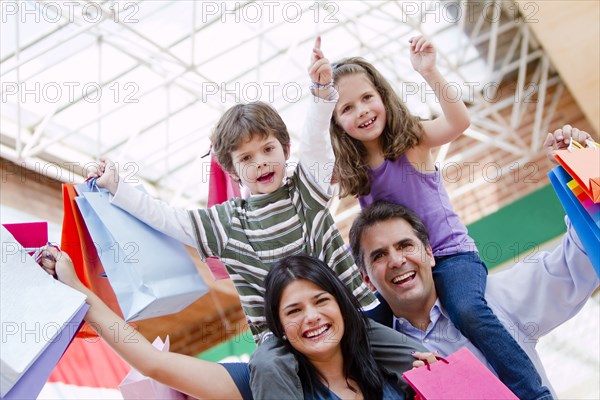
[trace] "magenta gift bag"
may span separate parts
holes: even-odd
[[[422,400],[455,400],[470,399],[474,400],[487,399],[505,400],[503,399],[518,400],[516,396],[488,369],[465,347],[441,360],[426,367],[416,368],[404,373],[403,376]]]

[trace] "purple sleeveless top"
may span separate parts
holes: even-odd
[[[367,169],[371,186],[371,192],[367,195],[358,197],[360,205],[363,209],[378,200],[384,200],[403,205],[411,209],[420,217],[428,231],[434,256],[445,256],[463,252],[477,251],[476,247],[466,228],[452,208],[447,192],[444,187],[440,172],[437,167],[435,173],[425,174],[417,171],[404,155],[395,161],[385,160],[382,165],[374,169]]]

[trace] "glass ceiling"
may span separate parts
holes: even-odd
[[[270,102],[282,115],[292,135],[292,159],[309,97],[307,67],[315,36],[322,35],[324,53],[331,60],[358,54],[373,62],[393,84],[414,113],[428,119],[441,111],[433,95],[409,63],[408,38],[421,34],[429,36],[438,49],[438,66],[449,81],[468,89],[466,82],[477,82],[475,94],[463,89],[463,97],[474,110],[488,110],[480,119],[491,118],[490,104],[478,106],[483,85],[503,78],[507,66],[518,69],[518,57],[531,56],[531,46],[520,35],[519,26],[513,19],[486,17],[466,2],[339,1],[335,2],[305,1],[238,2],[204,1],[2,1],[0,72],[2,81],[1,156],[64,181],[77,179],[87,164],[103,154],[117,161],[124,175],[141,178],[164,199],[183,207],[206,203],[209,159],[200,157],[208,153],[210,130],[223,112],[236,103],[260,100]],[[475,114],[472,137],[495,127],[498,140],[483,145],[497,145],[510,136],[511,123],[501,127],[498,120],[478,126]],[[500,48],[504,32],[517,39]],[[498,2],[486,11],[504,13]],[[519,53],[518,42],[526,43],[527,51]]]

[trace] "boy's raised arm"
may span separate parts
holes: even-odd
[[[111,203],[126,211],[153,228],[172,237],[185,244],[193,247],[197,247],[191,220],[186,210],[173,207],[166,203],[156,199],[127,183],[119,176],[115,163],[108,159],[101,159],[96,169],[88,174],[88,177],[96,178],[96,185],[108,189],[113,196]]]
[[[329,131],[329,127],[334,108],[338,98],[338,94],[331,84],[332,80],[332,71],[330,62],[324,56],[320,48],[321,38],[317,37],[311,58],[311,62],[308,68],[309,75],[313,83],[311,90],[313,97],[309,102],[307,115],[301,136],[299,153],[301,162],[319,185],[327,194],[331,195],[331,180],[335,158],[333,153]]]

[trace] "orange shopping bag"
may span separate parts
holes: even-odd
[[[62,184],[63,196],[63,218],[61,244],[61,249],[69,254],[73,262],[77,274],[82,283],[96,294],[114,311],[122,317],[122,313],[113,290],[108,280],[105,276],[103,267],[97,252],[97,249],[86,227],[81,214],[75,203],[76,192],[73,184]],[[82,338],[96,336],[95,332],[89,326],[85,325],[76,336]]]
[[[593,143],[593,147],[566,149],[568,150],[559,150],[553,155],[569,174],[572,178],[576,180],[587,195],[595,203],[600,203],[600,150],[597,143]]]

